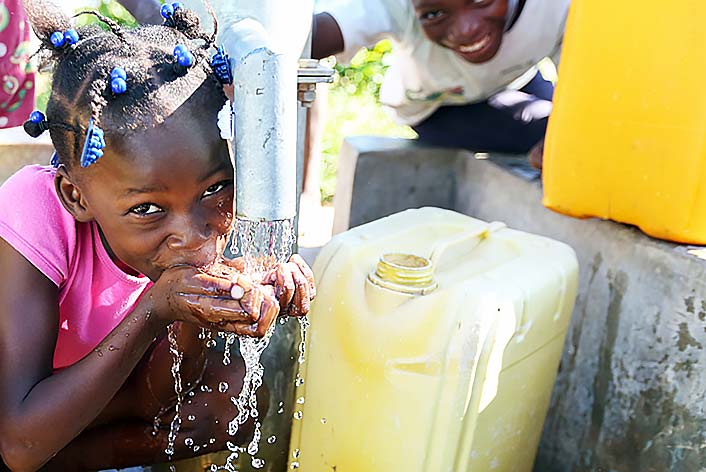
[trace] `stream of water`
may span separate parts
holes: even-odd
[[[264,369],[260,361],[263,352],[269,344],[278,323],[272,323],[264,337],[256,338],[245,336],[237,336],[232,333],[217,333],[225,342],[223,363],[228,366],[231,361],[230,350],[236,339],[245,365],[245,372],[242,389],[238,395],[230,398],[240,413],[227,425],[229,435],[235,436],[241,427],[250,419],[255,422],[255,433],[246,448],[239,447],[231,442],[226,444],[230,454],[224,466],[212,466],[211,470],[226,470],[232,472],[237,471],[235,461],[245,452],[250,455],[252,468],[258,469],[265,466],[265,461],[257,457],[261,436],[261,423],[257,406],[257,391],[262,384]],[[292,220],[272,221],[256,221],[235,219],[231,251],[237,257],[243,257],[244,271],[253,281],[260,282],[276,264],[287,262],[291,255],[296,236]],[[183,399],[180,371],[182,357],[176,344],[175,334],[170,330],[169,334],[170,350],[173,356],[172,374],[175,381],[175,391],[177,395],[177,407],[170,427],[168,447],[165,451],[170,459],[174,453],[174,446],[181,422],[180,412]],[[299,364],[304,361],[305,338],[308,322],[305,317],[299,319],[302,339],[299,349]],[[207,347],[212,348],[216,344],[211,335],[202,332],[201,339],[205,341]],[[219,391],[226,391],[228,387],[227,382],[220,382]]]

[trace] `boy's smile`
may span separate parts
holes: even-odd
[[[508,13],[508,0],[412,0],[414,8],[423,30],[430,40],[457,53],[461,57],[474,64],[480,64],[491,60],[497,53],[502,42]]]

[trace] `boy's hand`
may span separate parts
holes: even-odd
[[[541,171],[543,167],[544,139],[543,139],[533,147],[530,151],[528,156],[529,164],[534,168]]]
[[[313,272],[302,258],[297,253],[290,258],[289,262],[283,264],[279,264],[267,275],[263,281],[264,284],[268,284],[274,287],[274,295],[279,300],[280,312],[281,315],[297,316],[304,316],[309,312],[311,300],[315,299],[316,293],[316,289]]]

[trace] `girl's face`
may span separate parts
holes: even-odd
[[[450,49],[469,62],[476,64],[484,63],[492,59],[497,53],[502,42],[508,11],[508,0],[412,0],[417,16],[426,35],[430,40],[442,46]]]
[[[78,172],[85,173],[79,184],[87,213],[98,223],[109,251],[118,264],[123,264],[155,281],[169,267],[182,264],[202,266],[212,262],[218,254],[219,237],[228,233],[231,224],[234,189],[233,172],[228,144],[220,138],[215,116],[220,106],[212,104],[189,105],[188,102],[163,124],[147,131],[137,132],[120,142],[109,142],[104,156],[95,164]],[[202,119],[211,115],[213,119]]]

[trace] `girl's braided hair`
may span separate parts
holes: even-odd
[[[30,120],[25,123],[25,129],[31,136],[39,136],[47,127],[60,162],[70,167],[79,162],[90,119],[105,131],[107,139],[124,136],[135,130],[145,129],[162,123],[199,88],[206,86],[225,101],[226,97],[210,63],[208,51],[214,44],[217,26],[213,10],[206,4],[213,18],[216,31],[211,36],[202,29],[198,15],[190,10],[178,8],[164,25],[123,29],[113,21],[93,11],[82,12],[77,15],[92,14],[107,26],[107,31],[95,26],[78,28],[79,39],[76,44],[56,48],[51,41],[51,35],[56,32],[62,33],[72,27],[70,20],[59,7],[47,0],[24,0],[24,6],[33,28],[42,43],[40,51],[44,61],[54,65],[54,72],[50,98],[47,106],[46,123],[37,123]],[[111,91],[111,71],[116,67],[122,67],[127,73],[128,90],[124,93],[116,95]],[[179,44],[185,45],[194,56],[194,65],[188,68],[178,65],[173,49]]]

